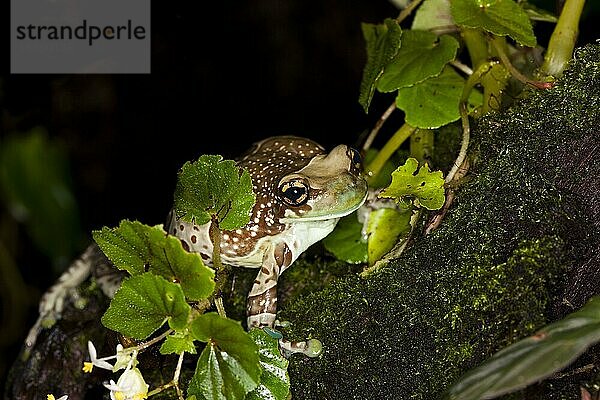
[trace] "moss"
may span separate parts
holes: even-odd
[[[294,304],[299,295],[320,290],[334,280],[347,274],[360,272],[362,265],[351,265],[324,254],[325,250],[321,244],[316,244],[303,254],[294,263],[292,267],[284,272],[278,282],[278,300],[279,308],[285,309],[289,304]],[[230,275],[231,285],[225,285],[223,293],[224,302],[229,317],[241,321],[246,321],[246,295],[250,290],[258,270],[249,268],[233,268]]]
[[[442,398],[445,390],[461,373],[484,360],[497,350],[578,306],[589,296],[600,292],[598,280],[590,280],[598,270],[597,256],[600,242],[596,206],[600,198],[600,158],[593,150],[600,142],[595,134],[600,122],[597,107],[600,102],[600,45],[591,45],[580,50],[571,68],[552,90],[533,93],[504,113],[484,117],[473,130],[474,144],[478,157],[441,227],[429,236],[416,239],[415,245],[376,275],[364,280],[353,275],[337,280],[321,291],[305,294],[284,309],[281,315],[293,323],[287,335],[295,338],[316,337],[323,341],[325,351],[320,359],[292,358],[290,366],[293,397],[305,399],[333,399]],[[527,390],[527,398],[546,398],[550,389],[560,399],[560,388],[572,391],[572,386],[554,383]],[[574,307],[561,309],[564,298]]]

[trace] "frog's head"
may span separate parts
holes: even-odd
[[[361,158],[359,152],[345,145],[339,145],[327,154],[320,154],[313,156],[305,166],[282,177],[277,184],[277,197],[280,202],[280,208],[281,222],[291,222],[295,220],[312,221],[334,219],[350,214],[361,206],[367,197],[367,183],[361,175]]]

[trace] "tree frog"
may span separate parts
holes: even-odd
[[[280,275],[311,245],[327,236],[334,228],[340,218],[353,212],[361,206],[367,197],[367,183],[361,175],[361,157],[357,151],[345,145],[339,145],[327,154],[323,147],[311,140],[293,136],[279,136],[262,140],[238,160],[238,165],[248,170],[252,178],[253,190],[257,197],[249,223],[240,229],[221,232],[221,255],[224,263],[236,266],[255,268],[259,270],[247,299],[247,327],[273,327],[276,318],[277,282]],[[181,239],[184,248],[198,253],[209,263],[214,246],[209,236],[209,224],[199,226],[179,220],[172,212],[168,231]]]
[[[221,254],[223,262],[231,265],[260,269],[247,299],[247,327],[273,327],[276,318],[277,288],[278,277],[287,268],[311,245],[328,235],[334,228],[340,218],[358,209],[367,198],[367,183],[361,175],[361,159],[358,151],[341,144],[326,154],[323,147],[311,140],[293,136],[278,136],[261,141],[238,160],[238,165],[249,170],[257,200],[252,210],[250,222],[241,229],[221,232]],[[39,316],[26,339],[26,351],[33,348],[42,326],[50,325],[59,318],[67,298],[75,295],[77,287],[92,274],[106,295],[112,297],[120,285],[123,275],[113,267],[96,245],[91,245],[44,295],[40,303]],[[186,250],[200,253],[209,264],[213,245],[209,237],[208,225],[196,225],[180,221],[171,211],[167,223],[168,232],[177,236]]]

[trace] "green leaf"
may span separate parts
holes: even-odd
[[[159,276],[150,273],[146,273],[125,279],[112,300],[108,309],[102,318],[102,323],[108,328],[119,332],[128,337],[136,339],[145,339],[167,322],[172,329],[180,330],[186,327],[189,313],[191,308],[186,302],[182,289],[178,284],[170,282]]]
[[[196,354],[196,348],[194,344],[194,339],[188,331],[183,332],[176,332],[166,337],[166,340],[162,344],[160,348],[160,354],[180,354],[183,352],[187,352],[191,354]]]
[[[341,218],[333,232],[325,238],[322,242],[326,249],[330,252],[337,258],[348,263],[358,264],[367,262],[367,242],[362,234],[362,230],[363,224],[358,222],[356,212],[345,217]]]
[[[438,36],[430,32],[425,31],[405,30],[402,37],[402,46],[393,61],[387,64],[377,86],[378,91],[389,92],[421,82],[430,77],[439,75],[446,64],[455,58],[459,45],[456,39],[448,35]]]
[[[249,222],[251,212],[256,200],[255,195],[252,191],[252,184],[250,176],[247,170],[241,169],[231,160],[224,160],[220,155],[204,155],[194,162],[186,162],[179,173],[174,196],[174,207],[177,217],[186,221],[204,225],[214,217],[218,220],[221,229],[230,230],[244,226]]]
[[[179,282],[187,298],[191,300],[200,300],[208,298],[214,290],[214,271],[203,263],[201,256],[197,253],[191,253],[184,250],[179,239],[166,233],[160,226],[150,227],[139,222],[123,220],[117,228],[111,228],[103,227],[100,231],[93,231],[93,238],[105,254],[117,268],[128,271],[131,275],[135,275],[150,271],[165,278],[171,282]]]
[[[73,192],[66,150],[57,142],[49,139],[44,128],[35,128],[28,132],[4,137],[0,143],[0,198],[16,220],[24,224],[27,232],[37,247],[52,260],[53,264],[61,267],[67,264],[76,253],[84,246],[83,240],[85,236],[80,227],[79,212]]]
[[[395,20],[387,18],[383,24],[371,24],[365,23],[361,24],[363,35],[366,42],[367,61],[364,68],[360,87],[359,102],[367,113],[374,93],[377,83],[381,76],[385,67],[394,57],[397,53],[401,42],[402,31],[398,23]]]
[[[415,30],[432,31],[439,29],[443,29],[445,30],[455,25],[450,10],[450,0],[425,0],[417,9],[412,24],[411,29]]]
[[[112,228],[104,227],[100,230],[92,231],[93,238],[110,261],[118,268],[126,271],[133,275],[145,273],[151,257],[150,245],[147,235],[147,226],[135,221],[122,220],[118,228]]]
[[[379,197],[392,198],[397,202],[406,204],[406,197],[414,198],[417,204],[430,210],[435,210],[441,208],[445,201],[444,184],[444,179],[441,171],[430,172],[428,164],[423,165],[417,172],[419,162],[413,158],[409,158],[404,165],[397,168],[392,175],[392,183],[380,193]]]
[[[450,67],[446,67],[439,76],[433,77],[411,87],[399,89],[396,101],[397,106],[405,112],[405,119],[407,123],[418,128],[433,129],[446,125],[459,119],[459,104],[464,85],[464,79]],[[474,89],[469,96],[469,109],[481,105],[482,101],[482,94]]]
[[[535,47],[536,43],[536,38],[533,31],[532,25],[527,14],[517,3],[512,0],[454,0],[450,2],[452,15],[456,24],[471,28],[479,28],[499,36],[509,36],[520,44],[530,47]]]
[[[206,313],[196,318],[191,325],[192,336],[196,339],[207,342],[206,346],[199,357],[195,373],[188,388],[188,395],[196,395],[198,399],[222,399],[232,400],[243,399],[246,394],[257,387],[261,371],[257,345],[238,322],[222,317],[215,313]]]
[[[368,242],[368,263],[370,267],[377,261],[381,259],[386,253],[394,247],[401,235],[409,235],[411,228],[411,209],[405,210],[400,210],[389,208],[383,208],[371,211],[369,218],[367,226]]]
[[[556,23],[559,19],[552,12],[539,8],[532,4],[524,0],[521,5],[528,16],[532,21],[536,21]]]
[[[252,329],[249,333],[259,348],[259,355],[262,372],[259,386],[246,396],[246,400],[284,400],[288,399],[290,388],[290,382],[287,370],[289,361],[281,355],[278,344],[278,340],[267,333],[262,329]]]
[[[495,354],[483,364],[464,375],[449,391],[451,398],[464,400],[487,399],[517,390],[547,377],[570,364],[590,346],[600,341],[600,297],[593,297],[584,307],[561,320],[544,327],[534,335],[513,344]]]

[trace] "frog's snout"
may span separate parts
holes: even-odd
[[[327,162],[334,163],[339,165],[341,163],[347,171],[354,175],[359,176],[362,172],[362,159],[361,155],[359,151],[349,146],[345,145],[337,145],[325,158]]]

